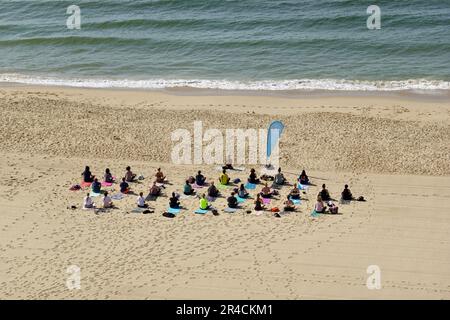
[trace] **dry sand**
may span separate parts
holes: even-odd
[[[450,298],[450,104],[447,99],[416,98],[405,96],[304,96],[244,95],[187,91],[156,92],[8,86],[0,89],[1,144],[0,173],[3,178],[0,190],[0,298],[177,299],[247,299],[337,299]],[[135,203],[135,195],[116,202],[118,208],[105,213],[66,209],[73,204],[80,207],[85,191],[68,191],[71,185],[80,182],[80,174],[86,164],[100,177],[107,166],[119,177],[127,164],[147,178],[139,184],[132,184],[133,190],[146,192],[157,167],[161,167],[171,181],[165,192],[180,191],[185,178],[201,168],[208,177],[218,177],[216,166],[174,165],[170,163],[171,132],[178,128],[192,129],[193,121],[200,120],[209,128],[264,128],[274,119],[281,119],[287,126],[281,145],[281,164],[291,182],[302,168],[306,168],[316,186],[310,188],[297,212],[276,219],[269,212],[261,215],[238,213],[200,216],[193,214],[198,199],[181,200],[185,208],[174,220],[161,216],[168,203],[167,197],[149,203],[156,212],[147,215],[130,213]],[[363,195],[369,201],[340,205],[340,215],[309,216],[321,183],[325,183],[336,199],[347,182],[355,195]],[[71,264],[81,267],[81,290],[67,290],[66,270]],[[368,265],[378,265],[381,270],[381,290],[369,290],[366,286]],[[282,199],[273,201],[271,206],[280,206],[289,188],[281,189]],[[248,173],[231,172],[231,177],[244,179]],[[225,208],[225,199],[219,199],[213,204],[220,209]],[[248,200],[243,207],[252,208]]]

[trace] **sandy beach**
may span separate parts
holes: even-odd
[[[414,96],[405,94],[351,95],[285,95],[189,90],[145,91],[4,85],[0,89],[0,172],[3,178],[0,188],[0,299],[401,299],[450,299],[450,103],[448,97]],[[267,128],[272,120],[281,120],[286,126],[280,145],[280,164],[290,183],[294,182],[301,170],[306,169],[314,185],[307,190],[297,211],[276,219],[270,211],[256,216],[250,199],[243,204],[244,209],[231,214],[223,212],[227,202],[221,197],[212,204],[219,209],[220,216],[193,214],[199,199],[189,198],[181,200],[184,209],[172,220],[161,215],[168,206],[168,196],[149,203],[154,212],[149,214],[132,213],[137,198],[132,195],[115,202],[117,209],[98,214],[80,209],[86,191],[69,191],[70,186],[80,183],[82,170],[88,164],[95,175],[102,176],[107,167],[116,176],[122,176],[127,165],[146,178],[131,185],[134,192],[146,192],[160,166],[170,181],[164,192],[181,191],[186,178],[201,169],[207,177],[216,180],[220,173],[216,165],[176,165],[171,162],[171,132],[179,128],[192,130],[194,121],[201,121],[208,128]],[[335,199],[347,183],[355,196],[363,195],[367,201],[339,205],[339,215],[325,214],[315,218],[310,215],[318,192],[324,182]],[[366,269],[373,264],[380,267],[382,289],[368,290]],[[80,267],[81,285],[80,290],[68,290],[66,269],[72,265]],[[290,187],[284,187],[270,205],[281,207]],[[245,172],[230,171],[230,177],[245,180],[252,165],[245,165]],[[117,193],[118,184],[106,189]]]

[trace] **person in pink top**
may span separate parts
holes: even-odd
[[[326,209],[326,207],[323,202],[322,199],[323,198],[319,195],[318,194],[316,205],[315,203],[315,208],[314,208],[317,213],[324,213]]]

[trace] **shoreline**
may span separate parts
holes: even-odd
[[[139,88],[117,87],[90,87],[63,85],[33,84],[28,84],[17,82],[0,82],[0,89],[15,88],[31,88],[40,88],[48,90],[56,89],[69,90],[87,90],[136,92],[161,93],[178,96],[238,96],[271,97],[291,99],[343,98],[347,97],[376,98],[387,98],[410,101],[417,100],[435,102],[445,102],[450,101],[450,90],[442,89],[431,89],[427,90],[423,89],[416,89],[394,90],[390,91],[382,90],[346,90],[304,89],[272,90],[230,89],[200,88],[185,86],[161,88]]]

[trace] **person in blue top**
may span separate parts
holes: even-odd
[[[192,195],[194,194],[194,190],[190,184],[188,180],[187,179],[183,188],[183,193],[186,195]]]
[[[125,194],[129,192],[129,184],[127,183],[125,178],[122,178],[122,182],[120,184],[120,191],[121,193],[125,193]]]
[[[95,193],[101,193],[101,183],[97,180],[99,179],[95,178],[94,181],[91,186],[92,188],[92,192]]]

